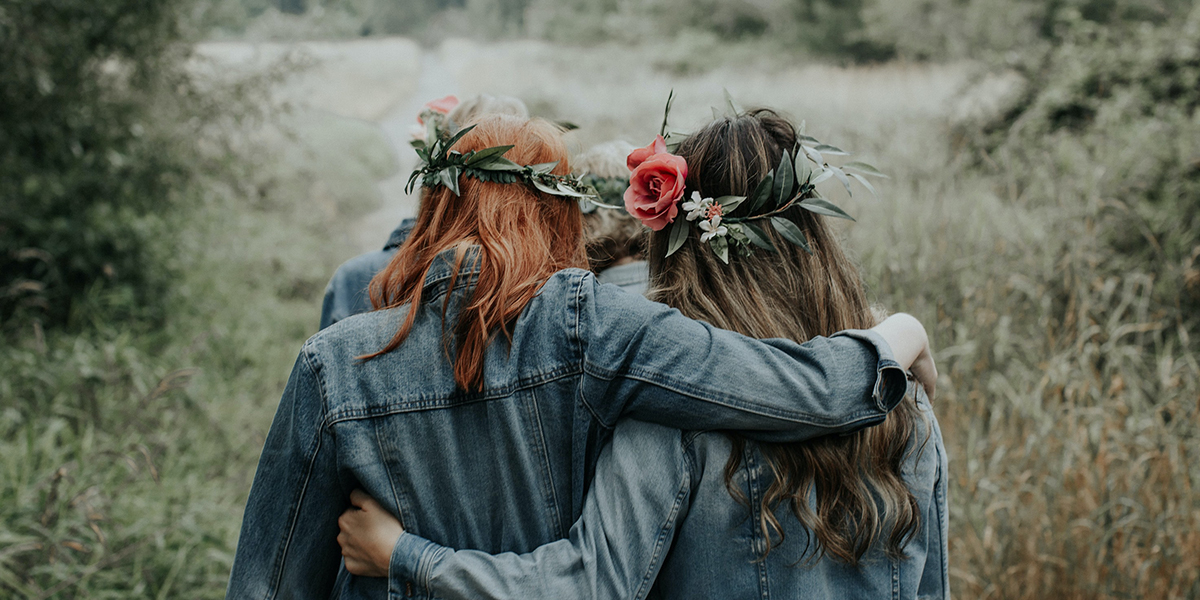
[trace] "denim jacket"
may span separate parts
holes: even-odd
[[[947,551],[946,456],[939,427],[923,390],[918,395],[918,406],[926,420],[919,421],[901,472],[919,507],[920,526],[904,548],[906,560],[891,559],[875,544],[856,568],[827,557],[806,563],[804,554],[813,538],[784,503],[775,513],[787,536],[762,560],[765,541],[759,525],[761,516],[759,499],[775,478],[764,466],[762,450],[752,441],[743,450],[741,465],[732,480],[751,506],[735,502],[726,486],[724,468],[733,446],[724,434],[688,432],[636,421],[621,421],[610,445],[603,450],[581,519],[573,527],[569,537],[523,555],[508,553],[495,555],[469,550],[454,551],[407,532],[399,539],[393,553],[390,578],[414,579],[435,597],[451,600],[480,599],[549,600],[568,598],[617,600],[714,598],[731,599],[811,598],[882,599],[949,598]]]
[[[343,320],[311,337],[301,350],[268,434],[247,505],[228,590],[228,598],[292,598],[429,597],[424,574],[394,579],[353,577],[341,565],[337,520],[354,488],[365,489],[416,535],[454,547],[492,552],[525,552],[566,536],[581,513],[597,459],[619,418],[628,417],[690,429],[725,428],[772,440],[798,440],[878,424],[905,394],[904,376],[883,339],[868,331],[815,339],[803,345],[787,340],[756,340],[685,318],[678,311],[597,281],[589,272],[569,268],[550,277],[516,320],[509,343],[502,335],[485,351],[483,391],[466,392],[456,386],[445,343],[442,313],[453,323],[478,277],[478,261],[468,257],[452,288],[453,253],[439,256],[427,276],[422,304],[366,313]],[[408,339],[395,350],[366,362],[356,358],[384,347],[410,309],[419,311]]]
[[[324,329],[337,322],[353,315],[371,311],[373,307],[368,294],[368,286],[372,278],[389,263],[411,231],[415,224],[415,219],[408,218],[403,220],[400,224],[390,235],[388,241],[382,249],[357,256],[340,265],[327,285],[324,295],[319,328]]]

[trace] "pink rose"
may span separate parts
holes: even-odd
[[[667,152],[664,137],[659,134],[651,144],[644,148],[637,149],[631,152],[627,158],[627,166],[631,171],[637,168],[644,161],[654,155]]]
[[[684,194],[687,171],[686,161],[682,157],[662,152],[639,161],[630,178],[630,185],[625,192],[624,199],[626,210],[652,230],[657,231],[661,230],[674,220],[679,210],[677,202]]]
[[[448,95],[448,96],[426,103],[419,112],[420,115],[428,111],[444,114],[448,114],[460,103],[455,95]],[[423,124],[424,122],[420,116],[418,116],[418,122]]]

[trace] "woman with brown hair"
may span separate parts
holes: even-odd
[[[692,429],[727,428],[754,436],[793,441],[853,430],[880,422],[904,396],[904,368],[925,366],[931,383],[934,375],[923,328],[913,318],[897,317],[869,330],[852,330],[800,344],[787,340],[757,340],[689,319],[671,308],[596,282],[588,271],[580,233],[579,182],[571,176],[559,129],[543,121],[491,115],[445,141],[440,138],[418,149],[424,162],[411,179],[425,188],[416,223],[408,240],[370,286],[376,311],[347,318],[310,337],[299,355],[266,440],[245,513],[228,593],[230,598],[350,598],[424,594],[413,578],[376,579],[351,576],[342,566],[336,541],[338,516],[349,506],[350,492],[361,487],[414,532],[452,545],[492,552],[525,552],[565,536],[580,514],[596,462],[618,419],[630,417]]]
[[[603,452],[584,513],[567,538],[523,555],[450,550],[412,534],[367,496],[356,493],[353,508],[343,514],[340,540],[350,572],[385,575],[414,578],[430,595],[442,598],[644,598],[654,590],[665,598],[885,598],[949,597],[946,546],[945,451],[927,397],[915,384],[903,402],[879,425],[850,434],[776,443],[753,441],[734,433],[692,432],[628,420],[618,424],[612,444]],[[695,194],[674,217],[707,223],[680,241],[659,217],[670,213],[665,204],[634,212],[659,229],[650,239],[651,297],[676,308],[685,315],[754,337],[805,340],[844,329],[869,327],[875,322],[858,274],[822,216],[801,205],[814,196],[809,185],[794,184],[801,193],[780,195],[775,204],[754,201],[757,182],[799,169],[769,170],[799,148],[794,126],[771,111],[759,110],[712,122],[683,141],[676,152],[687,165],[686,190]],[[759,215],[788,219],[801,233],[807,249],[774,227],[756,229],[774,250],[723,256],[714,236],[744,235]],[[704,199],[722,199],[735,208],[723,214],[719,203]]]

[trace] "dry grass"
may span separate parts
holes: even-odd
[[[1200,366],[1196,363],[1195,319],[1153,300],[1155,282],[1147,266],[1117,255],[1097,239],[1098,194],[1089,179],[1062,181],[1047,172],[1042,189],[1029,189],[1029,174],[1011,172],[1001,156],[986,173],[952,148],[950,119],[983,112],[1014,85],[1010,76],[991,77],[963,93],[971,72],[970,65],[917,66],[907,65],[846,69],[819,65],[786,65],[767,58],[744,57],[696,75],[674,66],[669,49],[608,47],[583,51],[527,42],[480,47],[468,42],[451,42],[442,47],[442,59],[466,92],[508,93],[525,99],[536,112],[586,125],[571,136],[579,147],[619,136],[640,146],[656,134],[668,89],[677,94],[672,127],[686,130],[706,121],[727,87],[741,104],[771,106],[807,123],[808,133],[850,149],[894,176],[879,186],[882,198],[841,198],[860,220],[845,230],[877,299],[897,310],[912,311],[931,327],[943,378],[937,409],[951,454],[951,567],[955,595],[972,598],[1200,598],[1200,449]]]

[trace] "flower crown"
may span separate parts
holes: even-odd
[[[667,120],[673,99],[673,91],[668,99],[662,127],[654,142],[629,154],[626,165],[631,169],[630,184],[624,195],[626,209],[653,230],[658,231],[670,226],[666,256],[670,256],[685,243],[694,221],[701,232],[699,242],[708,244],[717,257],[727,264],[731,243],[749,255],[753,246],[770,251],[776,251],[762,227],[767,221],[786,240],[813,254],[801,227],[783,214],[790,208],[796,206],[821,215],[854,220],[850,215],[818,193],[815,185],[836,177],[851,195],[850,179],[855,179],[875,195],[874,187],[863,176],[887,177],[873,166],[860,162],[851,162],[838,167],[830,165],[824,158],[829,155],[845,156],[849,153],[804,134],[802,122],[795,147],[784,151],[779,164],[754,186],[748,196],[702,197],[698,191],[693,191],[689,201],[683,201],[688,167],[684,158],[670,153],[683,140],[667,139],[686,137],[676,133],[667,133]],[[738,217],[724,216],[743,205],[749,206],[749,214]],[[726,91],[727,107],[737,116],[740,112]],[[686,213],[683,219],[677,217],[681,209]]]
[[[502,156],[514,145],[497,146],[461,153],[450,148],[473,129],[474,125],[462,129],[450,136],[453,125],[446,113],[434,107],[420,113],[426,129],[425,138],[417,137],[410,141],[421,160],[410,176],[405,188],[406,193],[411,193],[418,181],[423,187],[434,188],[443,184],[456,196],[460,196],[459,176],[467,176],[490,183],[523,183],[549,195],[575,198],[580,200],[598,201],[599,196],[595,189],[574,175],[556,175],[550,172],[558,165],[558,161],[529,165],[520,165]]]

